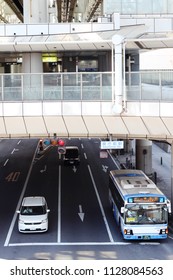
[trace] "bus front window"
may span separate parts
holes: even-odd
[[[125,210],[125,223],[128,224],[150,224],[154,223],[159,224],[167,223],[168,217],[168,215],[167,206],[162,204],[163,205],[159,204],[127,204]]]

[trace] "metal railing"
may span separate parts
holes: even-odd
[[[0,74],[0,102],[17,102],[40,101],[112,101],[112,98],[114,90],[113,81],[114,73],[110,72],[81,72],[76,73],[53,73],[31,74]],[[165,101],[173,101],[173,71],[140,71],[138,72],[126,72],[125,77],[125,94],[123,94],[123,98],[128,101],[150,100]]]
[[[0,76],[0,101],[36,101],[36,100],[40,101],[57,100],[55,101],[63,100],[70,101],[93,100],[112,100],[112,73],[90,73],[60,73],[28,74],[4,74]]]
[[[173,101],[173,71],[139,71],[141,72],[136,72],[126,73],[126,96],[127,100],[139,101],[152,101],[150,100],[157,101]]]

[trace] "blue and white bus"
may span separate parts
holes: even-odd
[[[139,170],[114,170],[110,171],[109,182],[109,197],[115,219],[118,224],[123,235],[124,239],[134,239],[138,240],[149,239],[163,239],[167,238],[168,232],[168,215],[171,211],[171,207],[170,202],[167,198],[152,181],[146,175],[143,171]]]

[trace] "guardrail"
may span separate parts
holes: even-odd
[[[110,72],[80,72],[76,73],[61,73],[15,74],[4,74],[0,75],[0,102],[14,102],[42,101],[111,101],[112,99],[114,88],[113,81],[114,73]],[[165,101],[173,101],[173,96],[172,92],[173,86],[173,71],[141,71],[137,72],[125,72],[125,88],[123,98],[128,101],[150,100]]]

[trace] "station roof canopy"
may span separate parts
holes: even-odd
[[[88,51],[111,50],[112,46],[112,37],[115,35],[120,35],[124,38],[125,46],[127,50],[140,49],[148,49],[169,48],[173,48],[173,33],[157,34],[147,34],[145,25],[137,25],[133,26],[127,26],[123,27],[119,30],[108,30],[96,32],[69,33],[67,34],[52,34],[26,35],[4,36],[0,36],[0,53],[4,53],[11,52],[9,53],[36,52],[49,52],[74,51]]]
[[[110,136],[119,139],[141,139],[160,140],[169,142],[173,142],[173,118],[168,117],[130,116],[94,116],[85,115],[81,116],[34,116],[16,117],[0,117],[0,138],[46,138],[52,137],[55,133],[59,137],[65,138],[69,137],[98,138],[106,138]]]

